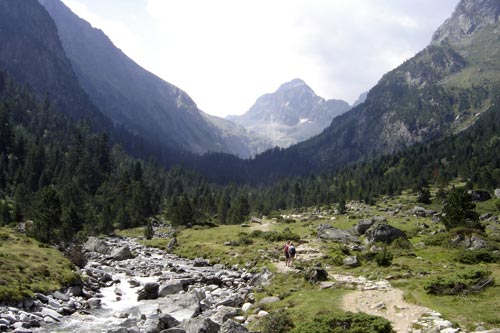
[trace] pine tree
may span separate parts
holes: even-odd
[[[475,210],[475,205],[472,201],[471,195],[463,188],[454,188],[449,191],[446,197],[445,203],[443,209],[443,223],[448,231],[449,230],[458,227],[464,227],[482,229],[477,212]]]
[[[41,242],[56,244],[59,240],[57,239],[56,230],[60,227],[61,211],[61,205],[59,197],[56,191],[51,187],[45,187],[37,193],[32,209],[32,216],[34,221],[33,236]]]

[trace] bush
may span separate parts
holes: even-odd
[[[428,246],[439,246],[450,247],[451,245],[451,235],[447,232],[441,232],[430,236],[424,240],[424,244]]]
[[[289,332],[294,326],[288,314],[285,310],[279,310],[269,314],[260,321],[261,333],[285,333]]]
[[[300,236],[298,234],[294,234],[289,228],[285,228],[282,232],[272,231],[268,232],[264,232],[263,237],[265,240],[273,242],[280,241],[285,241],[289,240],[297,242],[300,240]]]
[[[452,295],[465,294],[473,292],[479,292],[489,286],[494,285],[494,279],[490,277],[491,273],[490,271],[480,270],[470,270],[467,271],[451,275],[436,277],[430,280],[424,285],[424,289],[430,294],[437,295]]]
[[[392,253],[388,251],[386,247],[383,247],[382,251],[378,252],[375,256],[375,260],[378,266],[388,267],[389,266],[392,264],[393,257]]]
[[[342,315],[332,316],[321,315],[315,318],[311,321],[307,322],[301,324],[291,331],[291,333],[309,333],[313,332],[318,333],[393,333],[392,327],[389,321],[381,317],[369,315],[364,313],[347,313]]]
[[[81,245],[74,245],[68,248],[67,248],[65,252],[64,251],[64,256],[71,261],[72,264],[80,268],[81,268],[85,267],[87,263],[87,259],[84,253],[83,249]]]
[[[459,252],[457,256],[457,260],[461,263],[470,265],[482,263],[482,262],[489,263],[493,263],[498,262],[500,258],[499,258],[498,254],[495,254],[490,251],[485,249],[479,250],[463,250]]]

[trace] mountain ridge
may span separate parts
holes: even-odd
[[[282,147],[287,147],[298,142],[303,141],[321,132],[334,118],[350,109],[349,103],[341,100],[326,100],[319,96],[301,79],[296,78],[281,85],[275,92],[265,94],[259,97],[251,108],[241,116],[229,116],[225,118],[240,124],[250,130],[271,138],[275,145]]]

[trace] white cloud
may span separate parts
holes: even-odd
[[[276,90],[280,84],[297,77],[302,78],[320,95],[326,98],[341,98],[353,103],[359,94],[373,86],[382,75],[416,53],[429,42],[432,32],[451,12],[458,0],[414,0],[410,1],[390,0],[156,0],[145,0],[142,10],[149,30],[138,33],[130,28],[117,11],[98,16],[81,3],[100,3],[89,0],[64,0],[73,10],[109,35],[114,42],[136,61],[159,76],[185,90],[198,104],[201,109],[212,114],[223,115],[244,113],[260,95]]]

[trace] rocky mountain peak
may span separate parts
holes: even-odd
[[[486,27],[498,24],[500,17],[500,0],[461,0],[457,6],[451,17],[445,21],[443,25],[434,33],[432,42],[438,44],[445,42],[452,44],[462,44],[467,43],[468,38]]]

